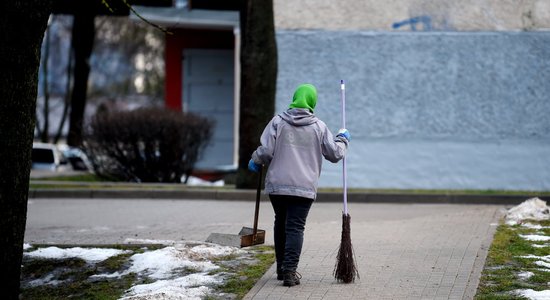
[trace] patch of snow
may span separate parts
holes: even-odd
[[[526,280],[535,275],[533,274],[535,273],[528,271],[523,271],[519,273],[518,272],[518,277],[521,279]]]
[[[129,274],[129,272],[122,272],[122,273],[117,271],[117,272],[112,273],[108,274],[98,274],[92,275],[91,274],[90,279],[100,279],[115,278],[119,278],[121,277]]]
[[[29,282],[28,285],[34,287],[44,285],[59,285],[57,284],[63,283],[63,281],[55,280],[53,280],[54,276],[53,274],[49,274],[42,278],[36,279]]]
[[[95,275],[92,277],[102,277],[107,278],[118,277],[133,273],[144,274],[153,279],[168,279],[174,275],[174,271],[184,269],[190,269],[199,272],[207,272],[219,268],[219,267],[209,261],[195,261],[191,260],[190,254],[187,248],[166,247],[164,248],[139,254],[134,254],[130,259],[132,265],[125,271],[121,273],[117,272],[110,274]]]
[[[224,246],[213,244],[207,245],[200,245],[190,248],[190,252],[201,256],[202,257],[207,259],[212,258],[225,256],[238,253],[244,253],[245,251],[239,249],[234,247]]]
[[[121,299],[130,300],[177,299],[202,299],[212,292],[212,286],[223,283],[223,277],[219,275],[206,275],[209,271],[220,268],[210,261],[212,258],[221,257],[233,254],[243,254],[248,252],[237,248],[213,244],[195,243],[185,243],[133,255],[129,258],[130,266],[127,270],[110,274],[94,275],[90,278],[109,278],[118,277],[133,273],[148,277],[156,281],[150,284],[136,285],[129,289]],[[83,259],[89,262],[98,262],[113,256],[133,252],[120,250],[95,248],[87,249],[77,247],[75,248],[63,249],[56,247],[47,247],[24,253],[31,257],[61,259],[74,257]],[[30,286],[43,285],[56,285],[63,282],[53,279],[54,275],[50,274],[42,278],[29,282]],[[183,277],[181,270],[189,269],[194,273]]]
[[[140,254],[136,254],[131,257],[132,265],[129,269],[130,272],[141,273],[147,273],[150,278],[159,279],[164,279],[170,277],[175,269],[188,268],[202,272],[220,268],[209,261],[199,262],[189,260],[185,253],[173,247],[167,247],[165,248]]]
[[[541,244],[543,245],[539,244],[532,244],[531,246],[535,248],[544,248],[550,246],[549,244]]]
[[[23,250],[27,250],[33,247],[31,246],[33,245],[26,243],[24,243],[23,246]]]
[[[508,211],[505,218],[508,225],[514,225],[522,223],[523,220],[531,219],[532,220],[546,220],[550,219],[550,208],[546,204],[546,202],[538,198],[532,198],[525,201],[519,205],[512,208]]]
[[[88,249],[77,247],[73,248],[63,249],[56,247],[49,247],[47,248],[41,248],[31,252],[26,252],[24,255],[37,258],[56,259],[79,258],[84,260],[88,262],[97,262],[102,261],[115,256],[127,253],[131,253],[131,251],[127,250],[110,249],[102,248],[86,248]]]
[[[538,224],[526,223],[522,224],[521,225],[521,226],[526,228],[539,230],[543,228],[543,226]]]
[[[550,255],[545,256],[527,255],[525,256],[519,256],[520,258],[533,259],[538,259],[534,263],[539,266],[550,269]]]
[[[539,235],[524,235],[520,234],[519,236],[529,241],[550,241],[550,237],[549,236]]]
[[[524,289],[522,290],[518,290],[514,291],[514,293],[520,296],[533,300],[550,300],[550,290],[536,291],[535,291],[531,289]]]
[[[187,185],[192,186],[210,186],[221,187],[225,185],[224,180],[220,180],[212,182],[198,178],[199,177],[189,176],[187,183]],[[183,182],[185,178],[183,175],[182,179],[182,183]]]
[[[542,261],[536,261],[535,264],[542,267],[550,269],[550,263],[540,260]]]
[[[146,239],[142,239],[126,238],[124,242],[126,244],[152,244],[171,245],[175,244],[175,241],[173,240],[158,240]]]
[[[545,261],[550,262],[550,255],[544,256],[528,255],[524,256],[520,256],[520,258],[535,259],[539,259]]]
[[[201,300],[210,290],[209,285],[218,284],[222,281],[214,276],[210,276],[203,274],[192,274],[190,275],[170,280],[159,280],[150,284],[137,285],[129,289],[121,300],[156,299],[186,299],[184,300],[194,299]]]

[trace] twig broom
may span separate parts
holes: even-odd
[[[338,282],[350,283],[355,281],[355,276],[360,277],[354,260],[354,250],[351,242],[350,227],[350,222],[351,218],[348,212],[347,201],[347,182],[346,159],[344,156],[343,161],[343,200],[344,208],[342,218],[343,222],[342,229],[341,242],[337,256],[337,259],[334,271],[334,276]],[[341,80],[341,95],[342,117],[342,128],[346,128],[345,105],[345,85],[343,80]]]

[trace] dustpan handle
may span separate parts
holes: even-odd
[[[257,229],[258,223],[259,211],[260,197],[261,195],[262,177],[263,168],[261,164],[258,172],[259,176],[257,191],[256,196],[255,212],[254,219],[253,232],[253,236],[254,242],[256,239]]]

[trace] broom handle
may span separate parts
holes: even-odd
[[[344,156],[343,161],[343,196],[344,214],[346,215],[348,214],[347,199],[347,181],[346,160],[346,156]],[[346,128],[346,122],[345,101],[345,87],[344,80],[341,80],[341,103],[342,119],[341,128]]]
[[[253,231],[253,241],[257,240],[256,239],[258,223],[259,211],[260,199],[261,195],[262,175],[263,169],[262,165],[260,165],[258,175],[259,173],[258,180],[258,185],[256,195],[255,212],[254,216]]]

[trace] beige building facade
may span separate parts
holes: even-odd
[[[337,0],[274,0],[275,23],[277,30],[308,29],[339,30],[362,30],[383,31],[406,30],[426,31],[430,30],[441,31],[531,31],[550,30],[550,0],[436,0]]]

